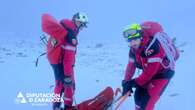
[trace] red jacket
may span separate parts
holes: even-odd
[[[168,70],[169,69],[165,69],[162,65],[162,63],[167,64],[168,64],[168,60],[167,59],[164,51],[162,47],[158,41],[155,42],[146,53],[146,49],[153,38],[150,36],[154,36],[155,33],[160,32],[159,30],[164,30],[160,29],[161,27],[157,28],[159,29],[143,32],[143,37],[141,45],[139,49],[135,50],[131,48],[129,54],[129,61],[126,69],[125,76],[125,80],[131,80],[135,72],[136,68],[139,68],[143,70],[142,72],[135,80],[138,85],[143,86],[149,82],[155,75],[162,73]],[[150,22],[145,22],[145,24],[150,24]]]
[[[72,38],[77,39],[76,37],[78,33],[78,30],[76,26],[71,20],[65,19],[64,19],[59,22],[56,20],[51,16],[47,14],[43,14],[42,19],[42,30],[48,34],[49,35],[50,35],[47,46],[47,57],[51,65],[52,64],[56,64],[63,63],[64,67],[64,70],[65,74],[70,75],[73,71],[72,67],[73,67],[75,61],[76,45],[72,45]]]

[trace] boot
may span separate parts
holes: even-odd
[[[64,110],[72,110],[72,106],[64,105]]]
[[[53,110],[61,110],[60,105],[61,107],[61,103],[59,102],[54,102],[53,105]]]

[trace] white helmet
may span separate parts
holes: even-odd
[[[73,19],[74,21],[78,21],[86,25],[88,22],[88,18],[86,14],[81,12],[79,12],[73,15]]]

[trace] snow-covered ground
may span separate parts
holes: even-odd
[[[42,45],[38,39],[34,40],[11,37],[0,37],[0,65],[1,75],[0,86],[1,84],[0,101],[1,109],[18,110],[47,110],[51,109],[51,105],[47,103],[40,105],[30,103],[24,104],[18,103],[19,98],[16,97],[20,91],[23,95],[26,93],[52,93],[52,87],[50,86],[54,84],[54,77],[53,72],[45,56],[40,58],[38,67],[35,67],[35,63],[36,57],[44,51],[44,45]],[[121,81],[124,75],[124,69],[128,60],[128,48],[126,43],[122,40],[112,40],[108,41],[94,40],[81,40],[79,44],[77,55],[77,59],[75,68],[76,86],[77,87],[75,96],[77,103],[78,103],[94,96],[106,87],[110,86],[114,88],[120,87]],[[195,101],[194,90],[194,85],[193,87],[195,72],[193,68],[195,64],[192,56],[195,54],[192,50],[195,46],[189,43],[185,48],[185,52],[181,56],[177,64],[176,74],[165,92],[160,100],[156,106],[156,110],[193,110],[193,105]],[[134,105],[133,98],[131,97],[121,106],[121,110],[134,110]]]
[[[175,36],[181,42],[187,42],[187,45],[182,49],[186,50],[181,55],[176,67],[176,73],[162,97],[156,106],[156,110],[194,110],[195,97],[194,95],[195,89],[193,84],[195,83],[195,71],[194,67],[195,65],[194,50],[195,46],[194,41],[195,40],[194,33],[195,20],[194,12],[195,0],[122,0],[124,1],[116,0],[62,0],[55,1],[55,0],[2,0],[0,4],[0,11],[1,15],[0,20],[0,74],[1,78],[0,79],[0,109],[17,110],[51,110],[51,105],[47,103],[43,103],[39,104],[35,103],[21,104],[18,102],[25,98],[26,93],[52,93],[54,81],[54,77],[53,72],[45,56],[41,57],[39,62],[39,66],[35,68],[35,61],[38,55],[45,51],[44,45],[41,44],[38,37],[41,33],[41,15],[44,13],[48,13],[54,16],[58,20],[65,18],[71,18],[73,14],[79,11],[86,12],[89,18],[89,26],[85,31],[79,34],[80,40],[77,55],[77,60],[75,68],[76,86],[77,87],[75,96],[77,103],[81,102],[96,95],[107,86],[115,88],[119,87],[123,78],[126,65],[128,58],[128,48],[126,43],[121,37],[122,28],[134,22],[139,23],[148,20],[157,21],[162,24],[166,32],[172,36]],[[121,110],[133,110],[134,106],[134,102],[132,96],[121,106]],[[22,93],[25,97],[17,97],[18,93]]]

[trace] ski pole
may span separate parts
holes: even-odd
[[[75,105],[76,110],[79,110],[77,106],[77,104],[75,96],[73,96],[73,98]]]
[[[117,104],[115,109],[113,110],[119,110],[119,108],[122,104],[127,98],[130,94],[131,92],[130,91],[123,96],[119,97],[118,101],[116,103],[118,102],[118,104]]]
[[[37,57],[35,64],[36,68],[38,66],[38,62],[40,57],[45,55],[47,53],[45,52],[43,53]]]
[[[78,108],[76,100],[75,95],[73,95],[73,100],[75,104],[75,109],[78,110],[80,109]],[[72,88],[72,92],[75,92],[73,90]]]
[[[42,44],[47,45],[48,41],[47,40],[46,35],[42,34],[40,37],[40,40],[44,43]]]
[[[40,41],[42,41],[42,42],[46,47],[48,42],[46,36],[47,35],[42,34],[40,37]],[[35,64],[36,68],[38,66],[38,62],[40,57],[45,55],[47,53],[45,52],[41,54],[37,57]]]

